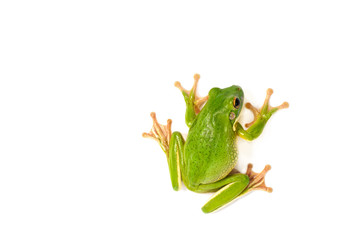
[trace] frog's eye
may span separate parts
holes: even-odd
[[[237,110],[239,108],[241,103],[239,98],[237,97],[236,96],[233,100],[233,105]]]

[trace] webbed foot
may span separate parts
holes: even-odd
[[[267,89],[267,94],[263,105],[259,110],[250,103],[246,103],[245,106],[247,108],[251,110],[254,116],[254,120],[251,122],[244,125],[247,127],[247,128],[251,126],[255,123],[257,119],[262,118],[269,119],[272,115],[274,113],[278,110],[281,109],[288,108],[289,106],[288,102],[284,102],[284,103],[276,107],[271,107],[269,103],[270,98],[273,93],[273,91],[271,88]]]
[[[252,164],[248,164],[246,175],[249,177],[249,183],[247,187],[238,197],[255,190],[262,190],[270,193],[274,190],[270,187],[267,187],[265,183],[265,177],[267,173],[271,168],[271,166],[270,165],[266,165],[263,170],[259,173],[252,171],[253,166]]]
[[[265,177],[267,173],[271,168],[271,166],[270,165],[266,165],[263,170],[259,173],[252,171],[253,166],[252,164],[248,164],[246,175],[248,175],[248,176],[250,180],[248,187],[248,192],[255,190],[262,190],[270,193],[274,190],[271,187],[267,187],[265,183]]]
[[[170,119],[167,120],[167,125],[165,125],[159,124],[156,118],[156,115],[153,111],[150,115],[153,120],[153,125],[150,132],[148,133],[143,133],[142,136],[156,140],[160,145],[162,149],[166,154],[168,157],[169,151],[169,144],[172,133],[171,130],[171,126],[172,120]]]
[[[204,97],[199,97],[196,93],[196,91],[199,79],[200,79],[200,75],[199,74],[195,74],[194,77],[194,82],[193,86],[191,90],[187,90],[184,88],[182,86],[180,82],[176,81],[174,85],[181,91],[186,100],[187,102],[187,100],[193,103],[194,105],[194,110],[197,115],[199,113],[202,106],[208,99],[208,96]]]

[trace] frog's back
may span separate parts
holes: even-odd
[[[185,145],[185,162],[183,172],[185,174],[182,174],[186,184],[193,186],[201,184],[211,183],[219,180],[225,177],[235,166],[237,159],[236,136],[228,119],[224,119],[224,114],[218,114],[217,112],[209,111],[202,111],[190,128]]]

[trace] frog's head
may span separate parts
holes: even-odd
[[[209,92],[209,100],[210,100],[217,105],[222,108],[222,114],[226,114],[233,127],[234,132],[235,131],[235,127],[240,117],[240,113],[243,105],[244,99],[244,94],[242,88],[236,85],[226,88],[222,89],[218,88],[212,88]]]

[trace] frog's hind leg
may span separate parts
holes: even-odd
[[[173,189],[176,191],[178,191],[181,184],[181,169],[184,164],[184,139],[180,132],[173,132],[170,139],[169,151],[169,155],[168,162],[170,175]]]
[[[238,173],[227,176],[226,178],[225,178],[214,183],[206,184],[202,184],[197,187],[198,188],[193,191],[202,192],[217,191],[202,208],[203,213],[208,213],[212,212],[225,205],[229,203],[235,199],[245,190],[249,183],[249,179],[247,175]]]
[[[184,97],[184,99],[186,103],[186,114],[185,118],[187,126],[190,127],[190,126],[198,113],[199,113],[201,108],[208,99],[208,96],[204,97],[199,97],[196,93],[197,88],[199,79],[200,79],[200,75],[195,73],[194,78],[194,82],[193,86],[191,90],[187,90],[183,88],[179,81],[175,82],[175,86],[181,91]]]
[[[183,158],[184,140],[181,133],[177,132],[171,133],[171,124],[172,122],[169,118],[166,125],[159,124],[156,118],[156,114],[152,111],[151,116],[153,120],[153,125],[150,133],[143,133],[143,137],[151,138],[157,141],[166,155],[173,189],[177,191],[181,183],[181,172],[180,174],[181,165],[183,162]]]
[[[203,191],[207,191],[218,190],[211,198],[202,208],[202,212],[209,213],[216,210],[221,207],[229,203],[235,199],[245,194],[255,190],[261,190],[269,192],[272,192],[272,188],[265,186],[265,176],[267,172],[271,169],[270,165],[266,165],[262,172],[258,173],[252,171],[252,164],[249,164],[246,174],[237,173],[237,174],[230,175],[223,179],[212,184],[200,185],[197,190],[200,192]]]

